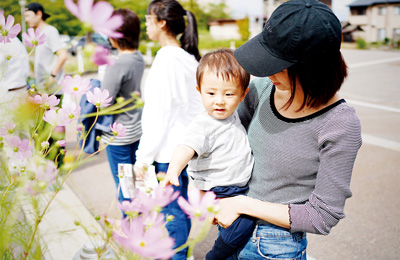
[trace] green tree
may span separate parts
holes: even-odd
[[[147,15],[147,7],[151,1],[152,0],[137,0],[133,1],[127,0],[113,0],[109,2],[113,5],[114,9],[121,8],[127,8],[133,11],[137,14],[141,21],[141,29],[140,40],[149,40],[146,34],[145,17],[146,13]]]
[[[230,18],[230,15],[225,12],[226,8],[226,4],[209,4],[205,7],[200,7],[196,0],[190,0],[189,1],[181,2],[184,8],[192,12],[196,17],[196,18],[198,25],[199,30],[208,30],[209,28],[208,23],[212,20],[226,18]]]
[[[243,19],[239,20],[237,20],[237,24],[239,28],[239,32],[241,36],[241,39],[246,41],[248,40],[250,35],[249,26],[249,18],[247,16]]]
[[[0,9],[3,9],[4,11],[4,15],[7,20],[7,15],[12,15],[15,19],[15,23],[21,23],[21,8],[18,2],[18,0],[1,0],[0,3]]]

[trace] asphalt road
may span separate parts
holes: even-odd
[[[380,51],[343,50],[343,54],[349,67],[349,77],[345,82],[340,93],[356,110],[362,124],[363,144],[360,150],[355,164],[351,186],[353,197],[346,202],[345,212],[347,217],[338,224],[328,236],[308,235],[309,242],[308,251],[309,259],[316,260],[361,259],[399,259],[398,252],[400,241],[400,175],[400,52]],[[94,161],[79,168],[72,175],[67,182],[87,207],[94,215],[105,214],[109,216],[118,218],[120,214],[113,203],[115,188],[111,178],[105,153],[100,153]],[[212,245],[217,231],[212,229],[205,241],[199,244],[195,249],[195,259],[202,259]],[[74,140],[74,129],[69,134],[70,140]]]

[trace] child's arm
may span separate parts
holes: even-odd
[[[164,187],[168,185],[172,185],[179,186],[179,181],[178,177],[179,177],[182,171],[186,166],[190,160],[195,155],[195,151],[190,147],[185,145],[179,145],[176,149],[169,164],[167,173],[163,181],[160,183],[162,187]]]

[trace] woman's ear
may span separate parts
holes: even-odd
[[[111,44],[113,48],[117,48],[118,47],[117,43],[113,38],[109,38]]]
[[[162,30],[166,29],[167,23],[166,25],[166,20],[160,20],[162,21],[158,21],[158,24],[161,30],[162,28]]]

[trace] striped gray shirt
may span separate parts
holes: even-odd
[[[113,103],[118,97],[122,97],[126,100],[131,98],[131,93],[136,91],[140,93],[141,82],[145,66],[142,54],[138,51],[134,52],[136,53],[119,55],[114,65],[107,67],[101,86],[102,89],[107,89],[113,98]],[[142,134],[141,123],[142,109],[135,109],[127,112],[116,114],[114,116],[114,121],[123,124],[126,129],[126,137],[115,137],[111,144],[109,139],[114,136],[110,133],[103,132],[102,137],[102,141],[106,143],[110,143],[111,145],[127,145],[135,142],[139,140]],[[124,107],[125,108],[135,105],[132,103]]]
[[[291,232],[300,231],[321,234],[328,234],[331,228],[337,224],[339,220],[345,217],[343,210],[347,198],[351,197],[350,184],[353,166],[358,151],[361,145],[361,126],[354,109],[343,100],[337,102],[309,116],[295,119],[289,119],[280,115],[275,108],[273,96],[275,88],[268,78],[259,78],[251,81],[249,93],[237,109],[242,122],[247,131],[254,158],[254,166],[249,186],[248,196],[261,200],[290,206]]]

